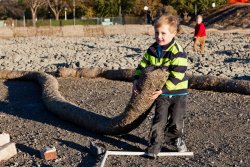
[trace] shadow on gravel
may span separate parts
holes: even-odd
[[[126,135],[118,136],[118,137],[127,141],[129,141],[135,143],[141,144],[147,146],[148,145],[148,141],[146,141],[146,140],[134,135],[130,134],[124,134]]]
[[[3,83],[8,87],[8,96],[5,102],[0,102],[0,106],[1,112],[19,117],[24,119],[28,119],[50,125],[69,131],[80,134],[86,137],[88,137],[102,141],[104,144],[107,143],[116,147],[122,149],[130,151],[142,151],[138,146],[132,145],[127,142],[128,141],[135,143],[140,143],[144,145],[148,145],[146,140],[131,134],[127,134],[122,136],[106,136],[93,133],[82,128],[76,126],[68,122],[59,119],[51,113],[48,112],[43,103],[41,97],[42,92],[41,91],[40,86],[32,82],[23,81],[17,80],[8,80]],[[57,139],[64,143],[68,146],[83,152],[88,152],[88,148],[72,142]],[[31,155],[37,155],[36,150],[27,146],[21,144],[17,144],[21,151],[27,152]],[[87,154],[87,157],[84,157],[85,160],[89,158]],[[125,141],[121,141],[122,137]],[[90,163],[93,160],[90,158]]]
[[[51,165],[43,164],[42,163],[40,167],[54,167]]]
[[[215,51],[216,54],[222,55],[226,54],[226,55],[230,56],[234,54],[235,54],[235,52],[230,50],[218,50],[220,51]]]
[[[227,58],[223,61],[226,63],[231,63],[239,61],[239,62],[246,63],[250,63],[250,58],[243,59],[239,58]]]
[[[138,48],[131,47],[125,46],[120,46],[125,48],[128,49],[129,49],[137,53],[137,54],[141,54],[142,52],[142,50]]]
[[[132,57],[141,56],[138,54],[128,54],[130,55],[126,55],[125,57],[132,58]]]
[[[82,154],[82,161],[76,166],[79,167],[92,167],[96,165],[99,161],[98,157],[96,157],[90,154],[90,150],[89,148],[73,142],[72,141],[68,141],[59,139],[54,139],[58,141],[63,145],[63,144],[82,153],[83,154],[88,154],[84,156]]]
[[[250,81],[250,76],[237,76],[239,77],[234,77],[234,79],[241,80],[246,80]]]
[[[51,64],[54,65],[58,68],[66,68],[64,67],[68,68],[69,67],[68,63],[59,63],[55,64]]]
[[[23,144],[19,144],[17,143],[16,145],[17,149],[28,154],[32,157],[35,156],[37,158],[41,158],[40,153],[40,151],[33,148],[25,145]],[[42,163],[41,166],[42,167],[53,167],[50,165]],[[33,164],[31,165],[36,166],[37,166],[37,165],[33,160]]]
[[[19,144],[17,143],[16,145],[17,149],[23,152],[27,153],[31,156],[36,156],[34,157],[40,158],[40,154],[39,150],[37,150],[23,144]]]

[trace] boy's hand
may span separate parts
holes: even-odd
[[[133,83],[132,93],[136,94],[134,95],[138,94],[138,89],[137,88],[138,84],[138,80],[134,80]]]
[[[153,92],[153,93],[149,98],[153,100],[157,98],[159,95],[163,93],[162,90],[157,91]]]

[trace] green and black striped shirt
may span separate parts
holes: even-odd
[[[187,60],[187,56],[180,45],[176,42],[174,38],[173,39],[169,44],[168,44],[164,46],[159,46],[156,42],[149,47],[143,58],[136,69],[135,75],[135,79],[138,79],[142,69],[150,65],[163,66],[164,66],[169,75],[165,85],[162,90],[163,91],[163,95],[183,95],[187,94],[188,83],[188,79],[185,73],[187,69],[188,64]],[[160,49],[158,48],[161,47]]]

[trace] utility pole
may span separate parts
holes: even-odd
[[[73,20],[75,26],[75,0],[73,0]]]
[[[52,24],[51,17],[51,13],[52,12],[48,11],[49,16],[50,28]]]
[[[121,9],[121,0],[119,0],[119,16],[120,24],[123,24],[123,21]]]
[[[120,18],[122,14],[121,11],[121,0],[119,0],[119,16]]]
[[[23,26],[26,27],[26,22],[25,15],[25,11],[23,11]]]
[[[65,6],[65,20],[67,20],[67,8]]]
[[[195,4],[195,17],[197,14],[197,4]]]

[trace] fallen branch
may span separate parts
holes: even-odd
[[[189,79],[189,88],[191,89],[206,90],[222,92],[227,92],[243,94],[250,95],[250,81],[242,80],[236,80],[205,75],[205,76],[192,75],[188,75]],[[78,69],[62,68],[58,70],[58,76],[63,77],[88,77],[93,78],[98,77],[102,77],[113,80],[129,81],[129,82],[133,80],[134,73],[134,69],[109,70],[100,68],[84,68]]]
[[[60,68],[59,70],[58,68],[57,75],[60,77],[76,77],[80,78],[82,77],[91,78],[102,77],[107,79],[125,81],[133,81],[133,78],[135,71],[134,69],[126,69],[112,70],[100,68],[81,68],[77,69],[67,68]]]
[[[42,88],[42,98],[48,110],[60,118],[71,122],[91,131],[98,133],[105,134],[114,135],[123,134],[127,133],[137,127],[145,118],[149,112],[154,100],[147,98],[153,92],[157,90],[162,88],[165,83],[166,77],[166,73],[162,68],[151,66],[144,70],[142,76],[138,81],[140,93],[137,95],[132,95],[130,100],[124,111],[120,115],[110,118],[91,112],[81,108],[76,105],[65,100],[58,90],[58,83],[56,79],[52,76],[48,74],[40,72],[29,72],[7,71],[0,71],[0,79],[18,79],[29,80],[37,82]],[[88,74],[92,76],[96,75]]]
[[[223,78],[212,76],[189,76],[189,88],[193,89],[204,90],[209,90],[221,92],[226,92],[237,93],[241,94],[250,95],[250,81],[242,80],[235,80],[231,79]]]

